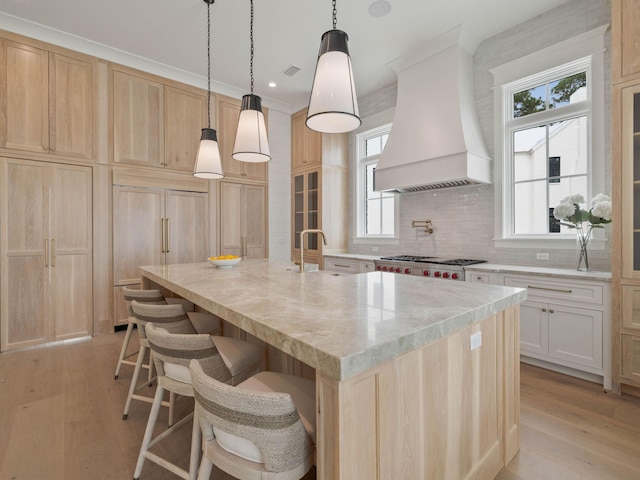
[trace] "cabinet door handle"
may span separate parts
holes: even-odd
[[[554,309],[550,309],[549,311],[552,315],[554,313]]]
[[[541,312],[547,312],[547,309],[545,308],[540,309],[543,311]]]
[[[55,267],[55,260],[56,256],[55,247],[55,239],[51,239],[51,266],[54,267]]]
[[[241,256],[246,257],[247,255],[247,241],[246,236],[242,236],[244,237],[241,237]]]
[[[165,219],[163,218],[161,218],[161,252],[164,253],[165,253]]]
[[[350,265],[339,264],[335,263],[334,265],[335,267],[346,268],[350,268]]]
[[[550,288],[540,287],[528,285],[527,288],[541,290],[558,292],[563,293],[572,293],[572,289],[560,289]]]
[[[48,267],[49,265],[48,245],[48,239],[45,239],[44,242],[44,255],[45,267]]]
[[[170,229],[169,218],[166,218],[166,222],[165,226],[166,226],[165,230],[166,240],[165,244],[166,246],[166,253],[169,253],[170,251],[169,233]]]

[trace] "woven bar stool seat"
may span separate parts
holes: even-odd
[[[307,379],[271,372],[261,372],[234,387],[224,384],[206,373],[206,364],[194,358],[190,364],[192,383],[196,403],[194,415],[200,426],[204,440],[204,452],[198,475],[198,480],[208,480],[214,464],[220,469],[240,480],[300,480],[314,465],[315,449],[315,383]]]
[[[173,324],[159,324],[152,322],[144,325],[146,339],[151,350],[158,374],[157,380],[158,384],[149,416],[134,474],[134,479],[140,478],[145,460],[150,460],[185,479],[195,480],[197,472],[199,455],[201,448],[201,434],[198,424],[192,425],[192,443],[188,471],[149,451],[151,447],[191,419],[193,412],[183,418],[173,426],[154,438],[153,434],[165,391],[173,395],[193,397],[189,367],[190,360],[195,358],[200,361],[207,374],[220,381],[231,384],[239,383],[259,371],[262,353],[258,347],[237,339],[226,339],[219,341],[222,337],[191,333],[171,333],[164,327],[169,326],[173,331],[180,330],[184,327]],[[141,307],[149,314],[158,307],[149,308]],[[134,307],[140,315],[140,306]]]

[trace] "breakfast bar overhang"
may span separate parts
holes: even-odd
[[[519,450],[519,304],[527,297],[524,289],[443,281],[379,272],[343,276],[322,271],[300,273],[294,264],[264,260],[245,260],[231,269],[217,269],[206,263],[140,267],[144,287],[159,286],[189,300],[240,329],[315,369],[317,410],[316,454],[317,478],[324,480],[420,479],[425,480],[493,479]]]

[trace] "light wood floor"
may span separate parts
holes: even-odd
[[[104,479],[127,480],[132,476],[150,405],[134,401],[127,421],[122,421],[122,410],[133,368],[124,366],[119,379],[114,381],[113,372],[123,336],[122,332],[69,344],[0,354],[0,480],[57,480]],[[574,480],[640,479],[640,400],[633,397],[621,397],[604,393],[598,385],[529,366],[522,365],[521,449],[513,461],[497,478],[503,480]],[[190,427],[185,427],[156,447],[157,454],[170,455],[185,467],[188,459]],[[141,479],[156,480],[174,480],[179,478],[150,462],[146,462]],[[177,408],[178,416],[193,407],[190,399],[181,399]],[[226,480],[230,478],[214,470],[211,479]],[[316,479],[313,469],[305,480]],[[166,424],[166,408],[159,419]]]

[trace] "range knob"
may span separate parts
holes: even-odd
[[[451,276],[452,279],[455,280],[459,279],[459,275],[456,273],[452,273]]]
[[[434,271],[434,277],[438,278],[441,277],[441,273],[440,271],[436,271],[435,273]]]
[[[411,269],[409,268],[405,268],[404,273],[407,274],[411,274]]]
[[[379,265],[377,265],[376,268],[377,271],[381,271],[382,269],[383,268]]]
[[[423,272],[423,276],[428,277],[430,276],[430,271],[428,270],[424,270]]]
[[[446,279],[449,278],[450,275],[449,272],[443,272],[442,277]]]
[[[401,273],[402,270],[401,267],[396,267],[395,270],[396,273]]]
[[[386,272],[387,271],[389,270],[387,266],[383,266],[382,269],[382,270]]]

